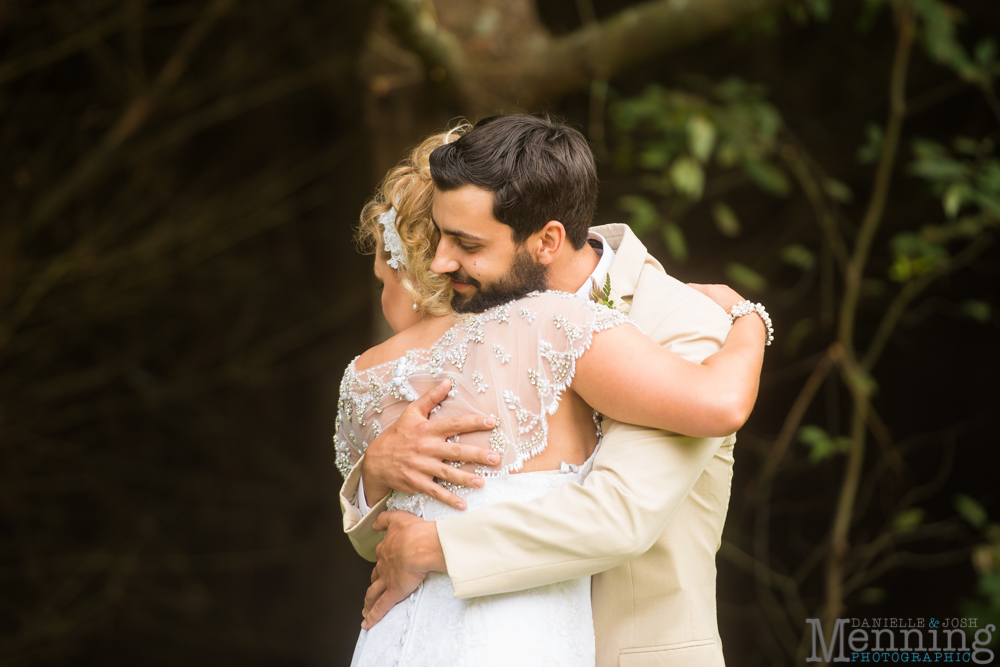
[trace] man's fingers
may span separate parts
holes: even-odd
[[[377,599],[365,617],[362,628],[369,629],[382,619],[387,612],[394,606],[404,598],[395,599],[387,590]]]
[[[471,445],[466,445],[454,444],[449,451],[446,452],[445,459],[452,461],[457,461],[487,465],[498,465],[502,460],[500,454],[489,449],[484,448]]]
[[[425,418],[429,417],[431,411],[435,406],[444,401],[451,389],[451,379],[446,379],[438,385],[425,393],[410,404],[421,413]]]
[[[363,617],[367,619],[371,610],[378,599],[382,596],[386,589],[386,586],[382,580],[375,580],[366,593],[363,613]]]
[[[445,463],[435,463],[434,476],[440,479],[460,486],[476,488],[482,488],[485,484],[485,480],[477,474],[469,472]]]
[[[489,415],[462,415],[448,418],[436,419],[431,422],[431,428],[432,432],[443,437],[448,437],[458,434],[492,429],[495,425],[495,421],[493,417]]]
[[[420,489],[420,490],[437,500],[454,508],[460,510],[466,510],[466,504],[464,500],[455,494],[448,491],[440,485],[434,482],[429,482]]]
[[[373,525],[373,529],[377,532],[383,532],[387,530],[389,525],[395,520],[394,511],[385,511],[380,514]]]

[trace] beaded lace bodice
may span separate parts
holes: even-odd
[[[499,466],[475,466],[476,473],[487,477],[519,471],[525,462],[545,449],[548,439],[548,417],[556,412],[561,397],[573,380],[577,360],[590,347],[594,333],[630,321],[624,314],[567,293],[549,291],[532,294],[480,314],[460,316],[456,324],[428,349],[412,349],[398,359],[358,371],[353,360],[346,370],[341,384],[335,437],[337,466],[345,478],[372,440],[397,419],[407,404],[448,377],[453,383],[447,399],[435,409],[434,417],[472,414],[493,415],[497,425],[489,432],[462,434],[461,442],[486,447],[502,454]]]

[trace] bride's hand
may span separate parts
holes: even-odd
[[[746,300],[727,285],[713,284],[704,284],[688,283],[688,286],[706,295],[721,307],[728,313],[732,307]]]

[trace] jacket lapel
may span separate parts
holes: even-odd
[[[611,297],[616,301],[631,300],[635,293],[643,266],[650,259],[646,248],[628,226],[624,224],[609,224],[591,228],[592,231],[603,236],[615,252],[615,256],[608,273],[611,278]]]

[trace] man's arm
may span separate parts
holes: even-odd
[[[481,487],[485,481],[479,476],[443,463],[446,459],[487,465],[499,463],[499,455],[483,448],[447,442],[446,438],[459,434],[492,428],[494,424],[491,416],[469,415],[430,420],[432,409],[446,398],[451,385],[446,380],[410,404],[392,426],[371,442],[341,487],[340,497],[345,530],[359,555],[368,560],[376,561],[375,548],[383,536],[372,527],[379,514],[386,509],[389,490],[394,489],[410,493],[423,492],[458,509],[465,509],[465,501],[435,482],[435,477],[465,486]],[[358,502],[363,475],[366,498],[381,498],[366,514],[362,512]]]
[[[408,523],[399,526],[399,542],[419,546],[422,552],[438,552],[443,558],[458,598],[519,590],[605,571],[643,553],[656,541],[725,438],[699,439],[608,421],[604,441],[595,459],[594,469],[582,484],[567,484],[529,503],[503,503],[437,522],[434,528]],[[633,303],[633,316],[660,342],[687,359],[699,361],[719,349],[730,326],[723,310],[699,294],[665,315],[651,315],[656,304],[649,304],[645,310]],[[385,595],[371,595],[365,600],[373,623],[410,591],[398,590],[380,580],[394,581],[394,568],[380,561],[373,578],[373,591]],[[393,526],[389,525],[389,537],[395,538]],[[440,560],[428,557],[423,562]]]
[[[375,548],[385,534],[373,530],[373,524],[380,514],[386,510],[389,493],[384,494],[371,508],[361,506],[360,497],[362,492],[361,479],[364,456],[361,457],[345,480],[340,490],[340,501],[343,517],[343,527],[357,553],[364,558],[372,562],[376,560]]]
[[[502,503],[478,510],[474,515],[453,517],[437,522],[437,532],[457,596],[464,597],[519,590],[604,571],[644,553],[655,542],[725,439],[698,439],[606,420],[605,436],[591,472],[582,484],[567,484],[529,503]],[[679,285],[665,274],[644,272],[645,292],[672,289],[682,302],[665,314],[661,299],[635,299],[630,314],[650,336],[682,357],[699,362],[719,349],[731,327],[724,311],[704,295]]]

